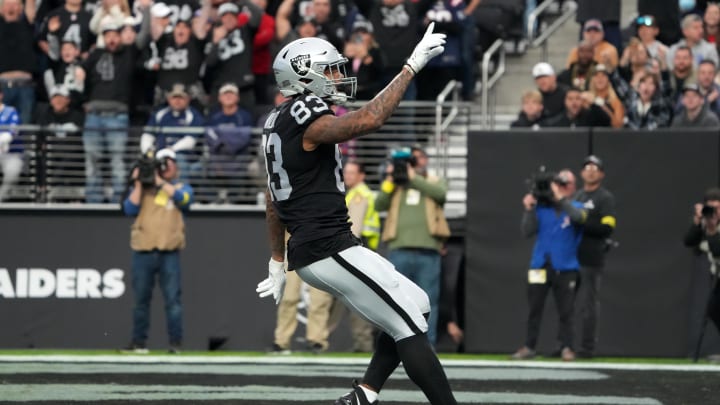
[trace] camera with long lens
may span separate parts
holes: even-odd
[[[391,151],[391,159],[393,166],[393,172],[392,174],[394,183],[399,186],[406,186],[409,182],[409,177],[407,169],[407,165],[410,164],[410,166],[415,167],[418,162],[412,152],[411,148],[399,148]]]
[[[702,207],[701,213],[702,217],[709,219],[714,217],[715,216],[717,211],[716,207],[706,204]]]
[[[149,155],[144,155],[138,160],[134,166],[138,168],[139,173],[138,178],[143,187],[155,187],[155,178],[156,174],[160,172],[160,163],[152,155],[148,154]]]
[[[546,166],[541,166],[537,172],[532,174],[527,181],[530,187],[530,192],[536,200],[538,205],[543,205],[547,206],[555,204],[555,198],[551,184],[555,183],[561,186],[566,186],[569,182],[569,180],[555,172],[546,170]]]

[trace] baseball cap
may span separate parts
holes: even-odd
[[[51,98],[57,95],[63,96],[65,97],[69,97],[69,91],[66,86],[61,85],[57,85],[52,87],[49,93],[49,95]]]
[[[598,73],[604,73],[609,76],[610,73],[609,70],[606,65],[602,64],[596,64],[593,70],[593,74]]]
[[[239,13],[239,9],[237,5],[233,3],[227,3],[221,4],[218,10],[218,16],[222,16],[227,13],[237,14]]]
[[[583,167],[587,166],[589,164],[593,164],[598,167],[599,170],[603,171],[604,167],[603,163],[601,159],[595,155],[589,155],[584,159],[583,163]]]
[[[184,84],[177,83],[172,86],[171,90],[167,93],[168,96],[173,97],[179,96],[186,97],[188,96],[188,94]]]
[[[658,25],[656,20],[653,16],[649,15],[644,15],[636,18],[635,22],[638,27],[640,26],[657,27]]]
[[[421,153],[425,156],[428,156],[427,152],[425,150],[421,144],[417,143],[416,143],[412,145],[411,145],[410,149],[412,153],[413,152],[417,151]]]
[[[217,93],[222,94],[226,92],[232,92],[236,94],[239,94],[239,90],[238,88],[235,84],[231,83],[227,83],[223,85],[222,85]]]
[[[540,62],[535,65],[532,70],[532,74],[534,78],[537,78],[545,76],[554,76],[555,72],[552,66],[548,63],[544,62]]]
[[[171,9],[164,3],[161,2],[153,4],[150,11],[152,16],[158,18],[164,18],[168,17],[171,13]]]
[[[128,16],[122,20],[122,23],[123,27],[128,26],[134,27],[138,22],[134,17]]]
[[[352,27],[352,32],[361,32],[370,33],[372,34],[374,30],[373,24],[369,21],[364,19],[359,19],[354,22],[354,23]]]
[[[594,29],[600,32],[604,32],[603,26],[601,21],[597,19],[590,19],[585,22],[583,27],[583,31],[586,31]]]
[[[176,153],[171,149],[167,148],[164,148],[155,153],[155,158],[157,161],[161,161],[168,158],[173,160],[176,161],[177,159]]]
[[[113,32],[111,31],[117,32],[121,31],[122,27],[114,21],[109,20],[105,22],[104,22],[101,27],[101,34],[103,34],[107,32]]]
[[[683,91],[682,89],[683,94],[688,91],[693,91],[702,96],[702,94],[698,85],[694,83],[688,83],[683,86]]]

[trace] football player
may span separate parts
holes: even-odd
[[[335,405],[369,405],[378,403],[377,397],[385,382],[401,361],[407,374],[423,391],[431,404],[456,404],[445,373],[426,335],[430,302],[424,291],[395,270],[391,263],[361,244],[351,231],[345,199],[341,157],[338,144],[377,130],[393,113],[410,82],[429,60],[444,51],[445,34],[433,33],[434,24],[430,24],[427,31],[410,56],[399,74],[376,96],[360,109],[338,117],[332,113],[331,104],[340,104],[353,97],[356,89],[356,78],[345,76],[346,59],[327,41],[317,38],[304,38],[291,42],[280,51],[272,66],[280,91],[290,99],[274,108],[264,125],[264,148],[268,181],[266,217],[269,229],[272,256],[269,260],[269,276],[257,285],[261,297],[272,296],[278,304],[282,295],[285,278],[284,270],[295,271],[307,284],[332,294],[380,330],[375,352],[361,383],[354,381],[352,391],[336,400]],[[285,251],[284,233],[286,229],[291,235],[287,245],[287,266]]]

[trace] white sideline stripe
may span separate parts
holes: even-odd
[[[22,362],[26,363],[41,362],[80,363],[133,363],[137,364],[152,363],[185,364],[318,364],[343,365],[368,365],[370,358],[293,357],[272,355],[264,356],[192,356],[184,355],[180,356],[126,355],[0,355],[0,362]],[[685,365],[629,363],[572,362],[509,361],[481,360],[463,360],[441,359],[441,363],[445,366],[456,367],[493,367],[563,369],[641,370],[654,371],[707,372],[720,372],[720,365],[696,364]]]
[[[291,364],[195,364],[191,366],[180,364],[159,364],[57,363],[0,363],[0,375],[22,375],[51,374],[74,375],[109,374],[178,374],[274,376],[297,376],[299,366]],[[445,371],[449,379],[488,381],[536,381],[540,380],[555,381],[580,381],[601,380],[609,378],[607,374],[590,370],[549,370],[530,368],[446,367]],[[303,364],[302,369],[302,377],[344,377],[350,379],[363,374],[365,366],[357,365]],[[403,367],[399,367],[389,378],[393,379],[408,379]]]
[[[51,401],[94,402],[112,400],[134,401],[167,400],[197,401],[222,400],[240,400],[313,401],[323,402],[332,400],[348,388],[309,388],[263,385],[229,386],[128,385],[106,384],[0,384],[0,399],[11,402],[34,402]],[[529,393],[488,392],[484,393],[461,391],[456,391],[455,396],[459,403],[559,404],[588,404],[661,405],[659,401],[652,398],[638,397],[578,395],[564,394],[557,395]],[[428,403],[423,394],[417,390],[410,391],[389,389],[382,392],[382,402],[421,403]]]

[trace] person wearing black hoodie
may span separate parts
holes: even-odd
[[[680,27],[679,22],[681,17],[678,0],[638,0],[637,5],[638,16],[652,15],[659,29],[659,34],[657,39],[667,45],[671,45],[678,41],[681,37]]]
[[[594,103],[594,96],[588,92],[582,92],[578,89],[572,88],[566,92],[565,99],[565,109],[564,113],[548,119],[545,127],[566,127],[570,128],[581,127],[611,127],[611,121],[610,116],[600,107]]]
[[[674,128],[716,128],[720,126],[720,121],[716,115],[709,109],[699,88],[696,84],[686,84],[683,89],[681,101],[683,107],[679,113],[673,119],[671,127]]]
[[[511,123],[511,128],[529,128],[538,129],[543,123],[545,118],[542,94],[537,90],[528,90],[523,93],[521,101],[522,103],[522,109],[518,116],[517,120]]]

